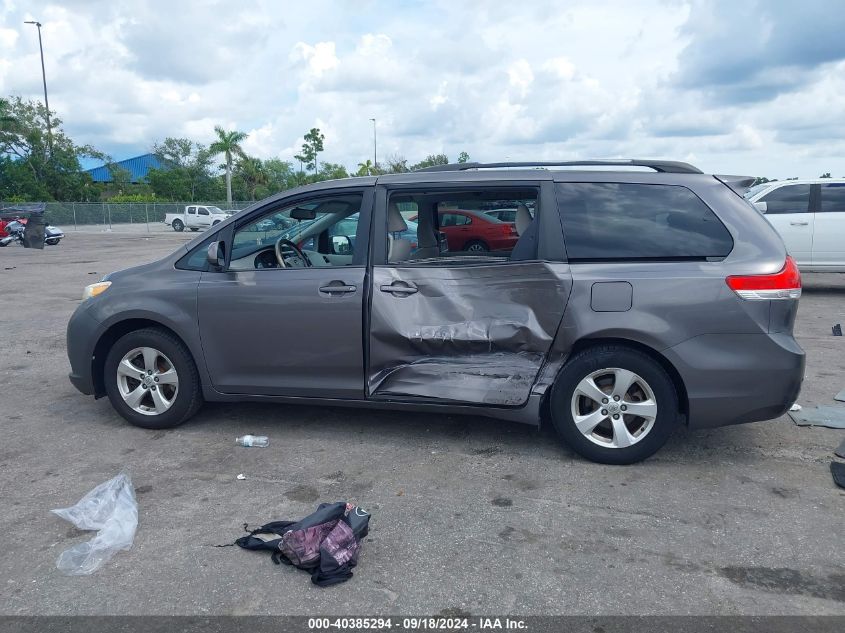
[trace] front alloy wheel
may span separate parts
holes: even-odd
[[[178,373],[169,358],[160,351],[151,347],[142,347],[131,350],[124,355],[117,367],[117,383],[119,392],[124,401],[133,411],[145,415],[156,415],[164,413],[171,408],[178,394],[179,384]]]
[[[182,423],[194,414],[202,403],[200,381],[196,365],[187,347],[172,332],[156,327],[129,332],[113,343],[106,357],[103,369],[103,377],[106,392],[113,407],[130,423],[144,428],[157,429],[169,428]]]

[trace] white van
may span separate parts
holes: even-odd
[[[780,234],[788,250],[803,272],[845,272],[845,179],[822,178],[822,179],[775,181],[753,186],[743,196],[760,211]]]

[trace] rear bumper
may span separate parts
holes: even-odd
[[[803,350],[789,333],[762,334],[714,334],[694,337],[663,352],[679,372],[687,390],[689,408],[688,420],[690,428],[709,428],[772,419],[783,415],[798,397],[804,375],[805,357]]]
[[[67,331],[67,353],[71,368],[69,378],[74,387],[82,393],[88,395],[93,395],[95,391],[93,376],[93,352],[101,324],[91,316],[83,303],[76,310],[69,321]]]

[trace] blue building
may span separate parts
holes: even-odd
[[[130,172],[130,183],[142,183],[146,181],[149,170],[162,168],[163,164],[153,153],[147,153],[142,155],[112,163]],[[107,183],[112,181],[112,176],[107,165],[103,165],[98,167],[86,170],[91,176],[94,182],[98,182]]]

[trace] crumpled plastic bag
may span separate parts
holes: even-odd
[[[57,561],[57,566],[60,571],[68,575],[87,575],[93,573],[113,556],[117,551],[131,549],[138,522],[138,510],[133,486],[128,472],[122,471],[119,475],[97,486],[71,507],[51,511],[82,530],[98,530],[96,536],[87,542],[76,545],[62,552]]]

